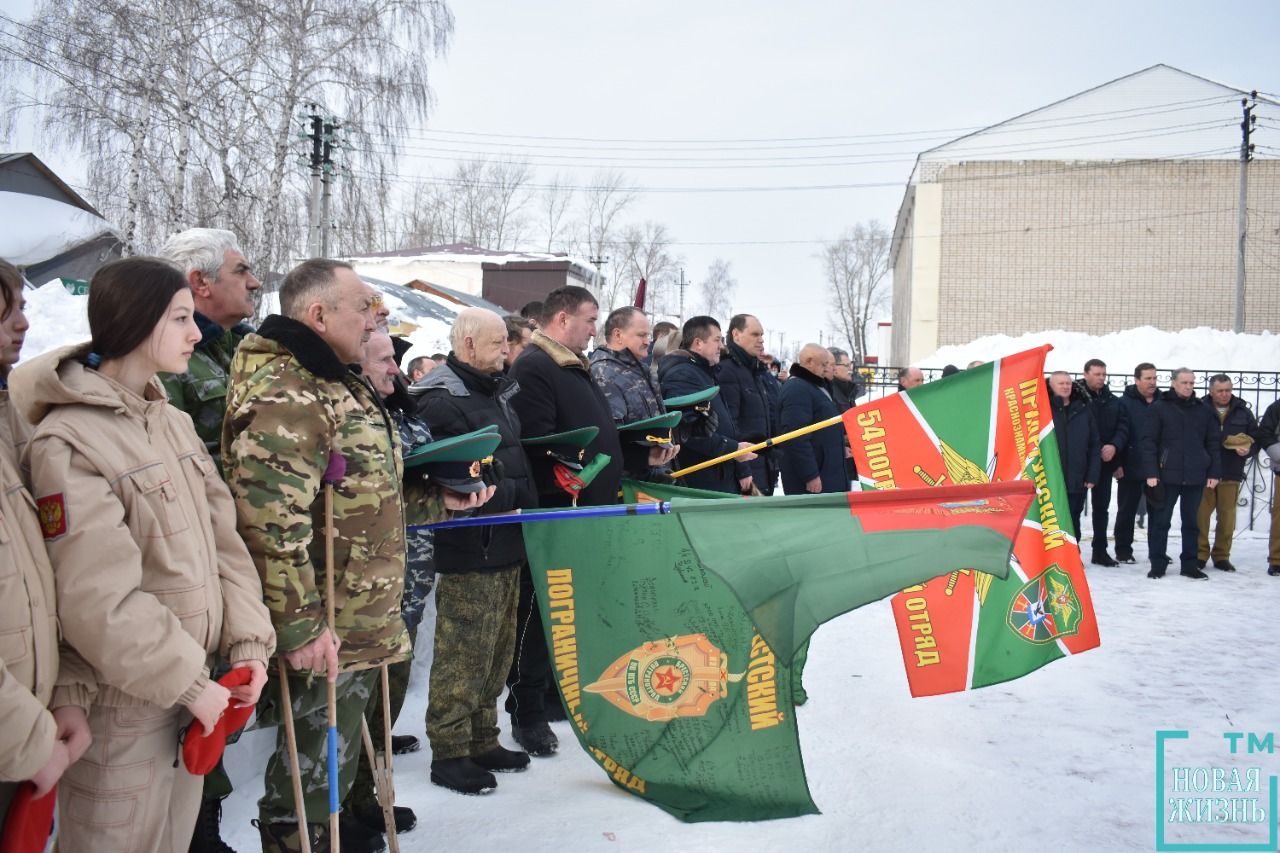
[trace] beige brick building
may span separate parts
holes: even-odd
[[[892,252],[894,279],[892,364],[910,364],[945,346],[996,333],[1013,335],[1055,328],[1099,334],[1147,324],[1171,330],[1201,326],[1232,329],[1235,307],[1240,177],[1241,98],[1248,94],[1166,66],[1156,66],[925,152],[918,160],[896,222]],[[1260,149],[1248,167],[1245,331],[1280,331],[1280,162],[1275,155],[1280,148],[1280,108],[1258,97],[1254,141]]]

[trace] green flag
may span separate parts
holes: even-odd
[[[1029,482],[908,492],[792,496],[741,500],[673,500],[672,514],[526,523],[525,540],[556,679],[579,742],[618,785],[686,821],[770,819],[816,812],[804,774],[792,704],[789,660],[820,622],[935,576],[969,566],[1005,576],[1012,539],[1034,496]]]

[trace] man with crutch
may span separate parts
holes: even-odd
[[[376,293],[345,263],[315,259],[302,262],[286,275],[280,291],[280,312],[243,340],[232,362],[222,445],[227,480],[237,504],[239,527],[258,568],[288,674],[277,695],[287,686],[295,740],[298,805],[290,769],[290,743],[282,724],[267,770],[258,823],[264,851],[325,851],[340,846],[350,853],[383,849],[383,835],[353,820],[340,821],[339,837],[331,839],[328,761],[329,713],[326,678],[332,676],[339,806],[350,788],[361,743],[361,721],[381,665],[404,658],[411,649],[399,610],[405,570],[405,525],[441,521],[449,510],[478,506],[481,495],[461,496],[421,482],[401,490],[402,460],[398,436],[374,390],[353,366],[361,360],[363,346],[375,328]],[[332,527],[332,628],[326,611],[325,526]],[[262,722],[287,721],[280,702],[264,697]],[[334,478],[330,514],[325,512],[325,470]],[[341,477],[330,466],[337,457],[342,459]]]

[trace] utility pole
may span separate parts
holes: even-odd
[[[323,123],[323,153],[321,165],[322,172],[321,209],[320,219],[321,223],[320,236],[319,257],[328,257],[329,253],[330,234],[332,230],[330,207],[331,186],[335,171],[332,157],[335,141],[335,132],[340,126],[335,118],[331,116]]]
[[[1249,98],[1242,99],[1243,117],[1241,125],[1242,134],[1238,212],[1236,296],[1234,331],[1240,333],[1244,331],[1245,297],[1245,261],[1247,218],[1248,164],[1252,157],[1254,146],[1251,140],[1251,134],[1256,122],[1256,116],[1252,114],[1256,103],[1257,94],[1256,90],[1251,92]]]
[[[311,178],[311,193],[309,209],[308,246],[308,257],[320,257],[322,166],[323,159],[324,131],[323,119],[317,112],[319,108],[317,104],[308,104],[311,113],[307,117],[310,123],[310,137],[311,149],[309,165]]]
[[[680,276],[678,284],[679,292],[679,314],[682,325],[686,318],[685,311],[685,291],[688,285],[685,276],[685,271],[683,267],[679,267]]]

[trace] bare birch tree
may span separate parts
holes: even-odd
[[[565,217],[575,198],[574,190],[560,173],[556,173],[546,184],[538,197],[538,204],[540,216],[540,223],[546,238],[546,252],[553,252],[557,243],[561,243],[561,236]]]
[[[631,283],[632,291],[641,279],[646,280],[646,311],[654,315],[670,314],[671,290],[679,268],[679,259],[671,253],[672,237],[664,224],[646,220],[643,224],[627,224],[620,229],[619,240],[614,246],[622,280]]]
[[[342,116],[356,143],[343,155],[356,180],[383,181],[393,173],[399,133],[429,110],[428,60],[446,49],[454,18],[443,0],[189,0],[162,0],[144,5],[120,0],[41,0],[29,22],[21,22],[9,48],[33,72],[25,82],[0,91],[6,109],[37,109],[49,139],[80,151],[90,163],[90,201],[122,225],[127,241],[143,249],[157,245],[171,230],[192,225],[217,225],[234,229],[260,269],[279,269],[302,251],[307,184],[294,159],[303,152],[297,136],[302,107],[313,101]],[[383,229],[374,192],[352,190],[335,194],[335,216],[341,224],[350,212],[359,225],[352,240],[367,240]]]
[[[738,283],[731,273],[731,262],[718,258],[713,261],[701,283],[702,297],[702,304],[706,314],[715,318],[727,329],[728,322],[732,314],[731,306],[733,294]]]
[[[842,341],[847,343],[855,363],[864,363],[868,348],[868,328],[887,304],[889,294],[888,279],[891,236],[877,220],[860,223],[849,229],[835,241],[824,245],[820,254],[832,302],[828,319],[832,328]]]

